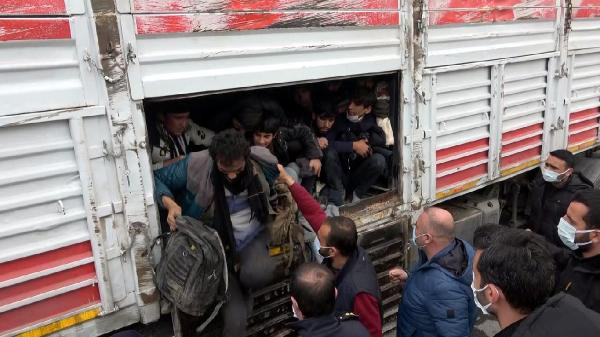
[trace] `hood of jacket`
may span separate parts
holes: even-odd
[[[427,261],[425,254],[421,250],[421,261],[425,261],[417,270],[429,268],[435,268],[440,270],[452,278],[462,283],[470,286],[472,282],[472,273],[469,266],[473,259],[474,255],[474,250],[470,245],[461,239],[456,238],[441,251]]]

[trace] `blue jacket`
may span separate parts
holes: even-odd
[[[432,337],[436,336],[451,337],[466,337],[471,335],[471,331],[476,317],[477,309],[475,305],[471,288],[472,278],[472,267],[474,252],[473,248],[466,242],[457,238],[429,261],[421,251],[421,264],[410,274],[405,286],[397,317],[397,337]]]

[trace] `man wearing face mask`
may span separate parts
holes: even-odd
[[[554,337],[574,336],[581,337],[600,336],[600,315],[586,307],[574,297],[562,292],[550,298],[555,284],[555,267],[546,245],[541,238],[528,231],[516,230],[508,230],[493,237],[493,242],[474,258],[472,289],[476,305],[485,313],[490,313],[496,317],[502,329],[495,337],[535,337],[539,336]]]
[[[371,112],[376,100],[374,93],[364,88],[356,88],[347,110],[346,114],[338,116],[326,136],[328,145],[324,152],[324,163],[326,179],[328,190],[328,201],[338,206],[342,205],[346,195],[351,196],[353,201],[364,198],[368,190],[386,170],[387,166],[385,157],[373,149],[385,146],[386,141],[384,132],[377,124],[374,116]]]
[[[335,276],[326,266],[314,263],[306,263],[297,268],[292,277],[290,290],[293,312],[298,321],[290,324],[291,328],[295,330],[299,337],[369,337],[369,333],[358,320],[358,316],[351,313],[345,313],[339,316],[334,316],[336,297]]]
[[[419,248],[420,263],[410,275],[400,268],[394,268],[389,272],[390,280],[395,281],[405,282],[402,301],[399,307],[397,327],[397,337],[423,337],[470,336],[476,317],[476,310],[470,285],[472,281],[472,272],[473,248],[466,242],[455,237],[454,230],[454,222],[451,214],[445,210],[435,207],[431,207],[424,210],[417,220],[412,233],[412,244]]]
[[[569,258],[565,268],[560,273],[557,281],[556,292],[562,291],[578,298],[590,309],[600,312],[600,191],[592,190],[577,193],[568,208],[566,214],[560,221],[558,228],[558,233],[563,243],[573,251]]]
[[[368,256],[367,252],[356,243],[358,237],[355,222],[345,216],[328,217],[318,230],[317,234],[320,244],[319,254],[324,258],[323,264],[333,271],[335,276],[335,285],[338,291],[334,312],[336,316],[351,312],[357,315],[359,320],[367,329],[371,337],[382,337],[382,323],[381,296],[374,267]]]
[[[530,212],[529,222],[533,231],[545,237],[549,242],[561,247],[562,243],[557,234],[557,226],[561,217],[564,215],[574,194],[579,191],[590,189],[594,186],[588,179],[578,172],[574,172],[574,157],[568,150],[557,150],[551,152],[541,168],[541,174],[537,176],[531,184],[528,205]]]
[[[277,275],[275,260],[269,256],[268,245],[268,234],[264,227],[273,211],[269,203],[272,184],[278,176],[277,159],[264,147],[250,147],[242,133],[231,129],[221,132],[215,136],[208,150],[192,153],[176,163],[155,172],[155,196],[160,206],[168,212],[167,221],[171,230],[176,230],[175,217],[182,215],[193,217],[200,220],[216,229],[225,247],[229,276],[228,300],[221,312],[224,323],[223,336],[246,336],[246,318],[252,307],[252,290],[261,288],[271,283]],[[181,312],[180,316],[184,336],[192,336],[200,318],[187,315]]]

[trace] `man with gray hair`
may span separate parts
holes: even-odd
[[[470,336],[476,316],[476,310],[471,289],[472,275],[472,262],[474,254],[473,248],[466,242],[455,237],[454,232],[455,228],[452,215],[448,211],[435,207],[426,208],[418,218],[416,224],[412,228],[412,245],[418,248],[420,262],[410,274],[400,268],[394,268],[389,272],[390,280],[404,283],[404,291],[398,313],[397,332],[397,337],[420,336]]]

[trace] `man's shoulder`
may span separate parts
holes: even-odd
[[[335,336],[354,337],[369,337],[370,335],[368,331],[360,321],[358,315],[351,313],[347,313],[338,318],[340,322],[342,333]]]

